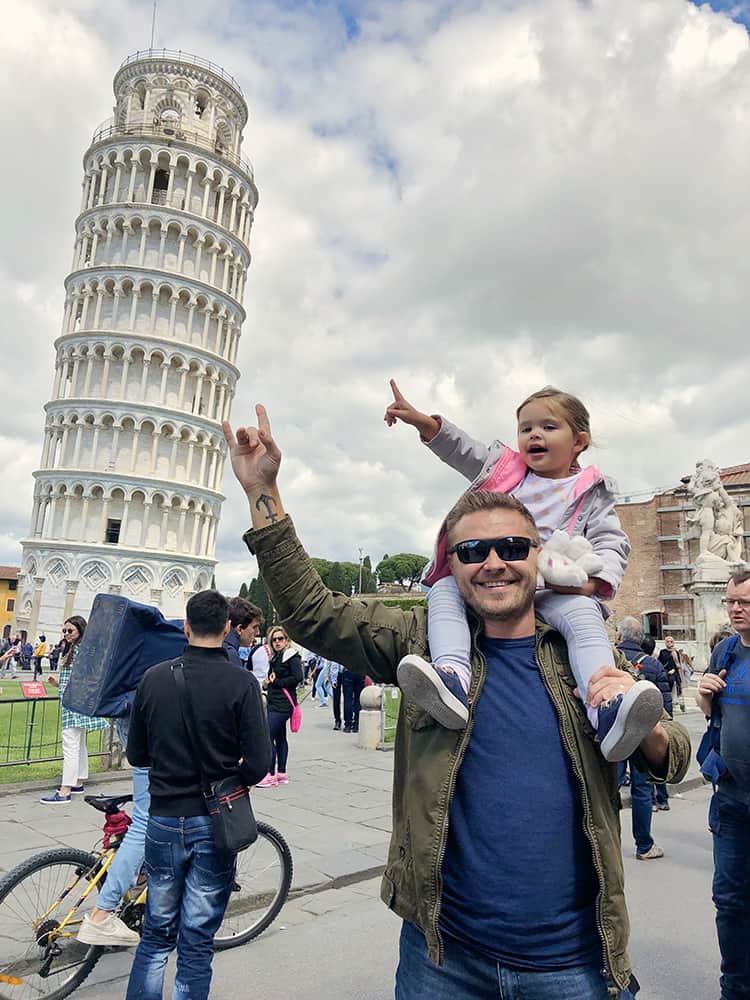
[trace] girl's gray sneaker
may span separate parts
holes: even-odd
[[[437,668],[421,657],[411,654],[401,660],[397,669],[397,677],[399,686],[408,697],[422,708],[437,722],[446,728],[455,730],[464,729],[468,721],[468,700],[457,676],[453,673]]]

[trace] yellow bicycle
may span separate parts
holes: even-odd
[[[76,937],[85,914],[95,907],[96,900],[125,832],[110,837],[106,849],[100,841],[91,852],[63,847],[39,853],[11,870],[0,881],[0,1000],[62,1000],[82,984],[107,948],[80,943]],[[292,854],[282,835],[271,826],[258,821],[258,840],[238,855],[234,883],[224,919],[213,943],[217,951],[242,945],[261,934],[277,916],[289,895],[293,872]],[[128,926],[140,933],[144,916],[147,891],[144,877],[127,893],[117,913]],[[133,796],[115,796],[85,796],[85,802],[105,814],[105,826]]]

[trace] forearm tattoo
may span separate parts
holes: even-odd
[[[278,514],[270,508],[278,506],[274,498],[265,494],[261,494],[257,499],[255,503],[256,510],[260,511],[261,505],[265,506],[266,512],[265,519],[274,524],[278,519]]]

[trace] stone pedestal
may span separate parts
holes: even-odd
[[[384,696],[383,689],[378,685],[374,684],[364,688],[360,694],[359,737],[359,747],[365,749],[379,749],[382,740],[381,717]]]
[[[727,583],[731,573],[741,565],[729,562],[707,553],[702,553],[695,561],[692,580],[684,586],[693,599],[696,645],[696,668],[701,669],[707,665],[710,657],[709,641],[713,634],[728,621],[727,610],[721,602],[726,595]]]

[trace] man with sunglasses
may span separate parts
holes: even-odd
[[[720,641],[713,649],[708,670],[700,680],[696,701],[698,707],[715,723],[720,722],[719,766],[709,811],[709,826],[713,835],[714,874],[713,899],[716,909],[716,924],[721,956],[721,1000],[750,997],[750,570],[745,569],[731,574],[724,601],[730,622],[737,634]]]
[[[467,729],[454,732],[441,726],[404,695],[398,721],[394,767],[393,831],[381,896],[403,920],[396,984],[396,1000],[491,1000],[574,1000],[630,999],[638,989],[627,954],[628,923],[617,810],[617,768],[603,764],[577,693],[562,638],[534,616],[538,534],[531,515],[513,496],[470,490],[446,517],[452,572],[468,610],[474,639]],[[283,508],[276,480],[281,459],[264,407],[257,406],[258,427],[224,428],[235,474],[249,500],[253,529],[244,535],[282,622],[297,641],[379,682],[395,683],[397,665],[406,653],[426,654],[426,607],[405,612],[376,601],[364,603],[327,590],[302,547]],[[632,759],[656,781],[679,781],[687,769],[691,745],[686,731],[664,715]],[[618,653],[619,668],[601,668],[584,695],[594,707],[624,693],[635,681]]]

